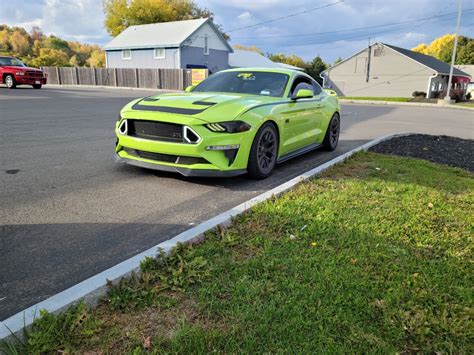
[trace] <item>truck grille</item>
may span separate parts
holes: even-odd
[[[182,143],[184,142],[183,131],[183,126],[178,124],[160,122],[141,120],[132,120],[128,120],[128,135],[140,138],[162,141],[171,142]]]
[[[43,73],[40,71],[26,71],[26,75],[30,77],[36,77],[41,78],[43,77]]]
[[[163,162],[179,164],[185,165],[202,164],[210,164],[206,159],[198,157],[189,157],[181,156],[166,154],[156,153],[139,150],[124,147],[125,152],[130,155],[138,157],[145,159],[152,160],[159,162]]]

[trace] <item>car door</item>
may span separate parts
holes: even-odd
[[[313,98],[294,100],[289,100],[287,104],[279,105],[279,114],[282,124],[280,156],[281,156],[314,143],[317,136],[320,132],[320,103],[314,101],[321,100],[321,96]],[[306,77],[300,76],[295,79],[291,87],[290,94],[290,98],[294,95],[301,89],[314,90],[312,80]]]

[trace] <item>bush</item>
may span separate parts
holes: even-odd
[[[462,100],[463,98],[463,91],[460,89],[454,89],[450,91],[450,96],[451,100],[455,100],[455,102],[458,102]],[[445,90],[444,92],[439,95],[439,99],[444,99],[447,93]]]
[[[421,91],[414,91],[412,94],[412,96],[416,98],[418,97],[422,97],[426,98],[426,93]]]
[[[471,93],[469,92],[466,96],[466,100],[471,100]]]

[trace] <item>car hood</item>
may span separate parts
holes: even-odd
[[[13,70],[30,71],[38,71],[43,72],[40,69],[36,68],[29,67],[17,66],[2,66],[3,69]]]
[[[224,93],[191,93],[168,94],[152,96],[142,99],[133,101],[123,108],[122,112],[131,111],[155,111],[161,115],[179,115],[190,116],[208,122],[220,122],[237,118],[244,112],[253,107],[263,104],[275,102],[283,99],[268,96]]]

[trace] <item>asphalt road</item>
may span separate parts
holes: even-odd
[[[188,179],[172,174],[150,171],[129,166],[115,165],[111,159],[115,141],[113,131],[119,109],[133,98],[151,95],[149,91],[46,88],[38,91],[23,87],[13,91],[0,87],[0,320],[13,314],[185,230],[191,226],[234,206],[373,138],[397,132],[413,132],[450,135],[473,139],[474,112],[463,110],[409,107],[348,105],[343,107],[342,134],[339,148],[331,153],[316,151],[279,166],[272,178],[256,182],[243,177],[228,179]]]

